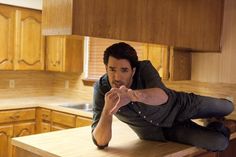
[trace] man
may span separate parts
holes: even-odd
[[[123,42],[112,45],[105,50],[103,59],[105,64],[106,72],[95,85],[94,90],[94,97],[92,133],[94,143],[101,149],[107,147],[110,140],[111,140],[112,128],[112,116],[114,115],[120,120],[129,125],[141,139],[147,140],[166,141],[168,140],[192,145],[213,151],[221,151],[227,148],[229,141],[229,129],[225,127],[222,123],[214,122],[205,127],[200,126],[191,121],[191,119],[199,118],[222,117],[231,113],[234,108],[232,102],[225,99],[219,99],[197,95],[190,93],[178,92],[167,88],[162,82],[158,73],[149,61],[139,61],[135,50],[129,45]]]

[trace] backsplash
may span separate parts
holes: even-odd
[[[90,102],[92,101],[93,93],[93,87],[91,84],[90,86],[84,85],[84,82],[82,81],[83,75],[68,73],[43,72],[38,71],[0,71],[0,98],[9,98],[37,96],[50,96],[54,95],[69,98],[78,99]],[[166,86],[170,88],[178,91],[182,91],[191,92],[202,95],[217,97],[226,98],[232,101],[236,102],[236,84],[222,83],[207,83],[192,81],[165,81]],[[14,83],[10,82],[14,80]],[[15,86],[13,88],[9,86]]]
[[[52,91],[53,76],[52,74],[47,72],[33,71],[0,71],[0,98],[10,98],[36,96],[48,96],[53,94]]]
[[[53,73],[53,94],[57,96],[67,97],[70,98],[76,99],[80,99],[91,102],[93,95],[93,86],[85,86],[82,80],[83,78],[83,74],[79,75],[75,73]]]

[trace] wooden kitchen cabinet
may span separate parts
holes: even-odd
[[[51,110],[42,108],[37,108],[36,111],[36,133],[50,132],[51,130]]]
[[[14,29],[15,13],[15,9],[12,8],[14,7],[9,7],[2,5],[0,5],[0,45],[1,49],[0,50],[0,70],[12,70],[13,68],[13,64],[14,46]]]
[[[34,134],[35,126],[35,109],[31,109],[22,109],[6,110],[0,111],[0,157],[10,157],[14,156],[14,149],[12,152],[11,139],[12,137],[16,137],[23,136],[27,135]]]
[[[41,11],[34,10],[30,9],[26,9],[17,7],[13,7],[5,5],[0,4],[0,48],[1,46],[0,55],[0,70],[44,70],[44,52],[45,54],[44,45],[45,40],[42,35],[41,30],[42,30],[41,25]]]
[[[92,122],[91,118],[87,118],[79,116],[77,116],[76,119],[76,127],[79,127],[88,126],[92,124]]]
[[[11,125],[1,125],[0,123],[0,157],[11,157],[12,155],[11,140],[12,135],[13,137],[13,126]]]
[[[83,43],[84,38],[79,36],[50,36],[46,38],[46,70],[51,71],[64,72],[68,72],[81,73],[83,69]]]
[[[14,124],[14,132],[13,136],[16,137],[24,136],[29,135],[31,135],[35,133],[35,122],[26,122],[28,123],[23,122],[23,123]]]
[[[119,0],[98,0],[94,1],[78,0],[43,0],[42,21],[44,35],[78,35],[132,41],[151,43],[155,43],[164,45],[168,45],[180,48],[188,48],[193,50],[212,51],[220,51],[220,46],[221,35],[223,16],[223,12],[224,0],[181,0],[177,1],[173,0],[141,0],[137,1]]]
[[[17,9],[16,12],[16,18],[15,39],[15,70],[44,70],[44,38],[41,34],[41,13],[40,11],[25,9]]]
[[[74,128],[76,125],[76,116],[71,114],[61,112],[57,111],[52,111],[52,127],[51,125],[52,131],[65,129],[70,128]]]

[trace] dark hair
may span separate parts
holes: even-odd
[[[138,57],[136,51],[133,47],[128,44],[124,42],[118,42],[120,43],[116,43],[110,46],[104,51],[104,54],[103,61],[106,66],[108,63],[109,56],[111,56],[117,59],[127,59],[130,63],[132,68],[136,67],[138,62]]]

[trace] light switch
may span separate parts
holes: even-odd
[[[68,89],[69,87],[69,80],[65,80],[65,89]]]

